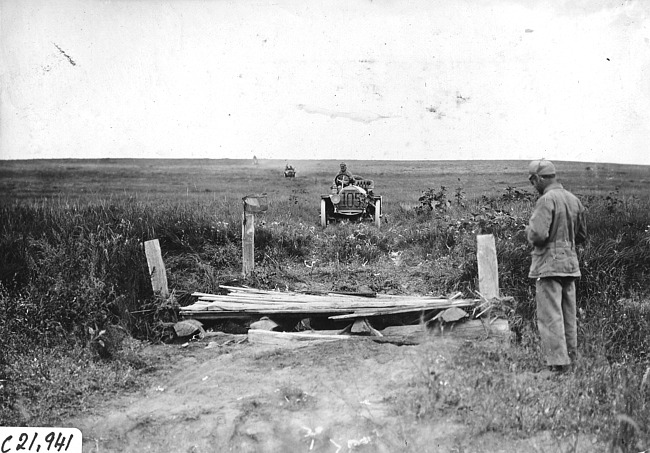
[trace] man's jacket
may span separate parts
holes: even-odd
[[[528,240],[534,247],[529,275],[530,278],[561,276],[570,276],[577,277],[581,275],[575,246],[585,241],[586,233],[585,209],[579,200],[559,183],[553,183],[546,188],[543,194],[538,200],[526,230]]]

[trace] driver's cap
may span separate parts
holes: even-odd
[[[529,174],[534,175],[556,175],[556,170],[554,165],[552,162],[545,159],[535,160],[529,163]]]
[[[340,166],[342,167],[347,165],[346,164],[345,162],[341,162]]]

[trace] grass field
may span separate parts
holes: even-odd
[[[250,160],[119,160],[86,160],[3,161],[0,167],[0,201],[55,199],[85,202],[135,197],[142,200],[163,199],[176,202],[187,201],[211,201],[236,199],[248,193],[268,192],[272,202],[300,195],[305,209],[318,210],[318,193],[326,193],[331,180],[338,170],[338,160],[316,160],[292,161],[297,170],[297,179],[282,178],[285,161],[273,160],[259,160],[259,165],[254,166]],[[375,180],[377,188],[388,200],[385,207],[388,213],[394,212],[400,204],[416,204],[423,189],[444,186],[452,190],[461,186],[469,197],[499,194],[507,187],[531,190],[527,178],[527,162],[519,161],[348,161],[348,167],[353,173]],[[559,178],[574,192],[582,194],[605,194],[618,188],[625,196],[647,196],[650,191],[650,170],[644,166],[573,162],[561,162]]]
[[[578,289],[581,361],[571,379],[554,389],[522,389],[509,377],[513,364],[534,373],[542,367],[534,321],[533,283],[527,278],[530,250],[522,232],[536,199],[527,180],[527,162],[515,161],[347,161],[351,173],[375,180],[376,192],[384,196],[384,217],[380,231],[369,224],[341,224],[322,229],[319,224],[319,201],[338,169],[338,161],[291,161],[297,170],[296,179],[283,178],[284,161],[204,160],[57,160],[49,161],[10,161],[0,164],[0,307],[1,411],[0,423],[46,423],[71,411],[81,398],[134,384],[132,371],[147,367],[135,354],[117,355],[108,361],[97,360],[89,330],[117,324],[139,339],[158,340],[160,322],[176,319],[173,308],[159,302],[152,293],[141,242],[158,237],[161,243],[171,288],[182,305],[192,291],[215,292],[220,284],[236,280],[256,287],[286,289],[369,290],[381,293],[449,294],[458,290],[470,296],[477,287],[475,234],[490,233],[496,235],[501,291],[518,302],[510,321],[518,341],[515,349],[499,352],[499,361],[488,351],[474,351],[473,358],[458,361],[458,386],[441,390],[451,401],[471,393],[466,421],[503,433],[544,431],[596,434],[621,451],[648,448],[650,436],[650,384],[648,375],[650,314],[650,167],[556,161],[560,182],[581,198],[588,210],[589,240],[579,254],[583,273]],[[256,217],[256,270],[248,279],[241,279],[241,196],[263,192],[269,195],[269,211]],[[67,393],[63,368],[78,370],[79,387]],[[24,405],[35,404],[43,415],[25,420]],[[425,380],[418,398],[429,398],[432,382]],[[476,414],[489,407],[498,412],[493,420]],[[398,407],[399,416],[407,416],[409,404]],[[570,408],[548,415],[548,406]],[[481,378],[487,371],[495,377],[487,382]],[[434,195],[445,203],[430,205]],[[463,383],[475,382],[474,391]]]

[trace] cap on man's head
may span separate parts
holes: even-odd
[[[346,163],[345,162],[341,162],[340,166],[343,166],[341,167],[346,166]]]
[[[532,161],[529,165],[529,174],[534,175],[546,176],[549,175],[556,175],[556,170],[554,165],[552,162],[545,159],[537,160]]]

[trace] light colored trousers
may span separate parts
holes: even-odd
[[[575,285],[576,277],[546,277],[537,279],[536,286],[537,322],[544,354],[548,365],[568,365],[576,358],[577,350],[576,292]]]

